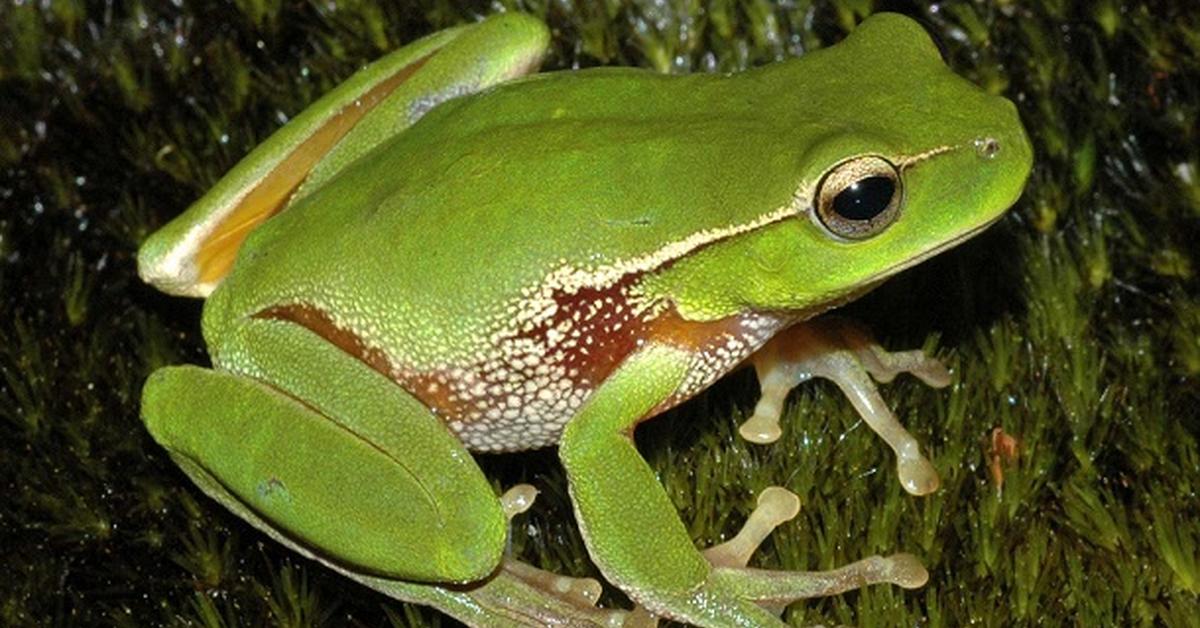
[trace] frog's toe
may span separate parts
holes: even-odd
[[[931,387],[939,388],[947,386],[951,380],[949,371],[940,360],[927,354],[922,350],[911,350],[890,352],[877,343],[861,324],[839,317],[830,317],[821,320],[817,326],[827,337],[827,342],[831,345],[840,347],[853,353],[860,365],[878,382],[889,383],[900,373],[910,373]]]
[[[787,395],[798,384],[808,378],[808,374],[799,372],[791,361],[783,359],[768,347],[754,356],[754,365],[759,381],[761,394],[753,415],[739,427],[739,433],[745,440],[758,444],[769,444],[778,440],[781,435],[780,421]]]
[[[745,567],[752,555],[771,532],[780,525],[794,518],[800,511],[800,500],[795,494],[781,487],[773,486],[765,489],[759,496],[756,508],[752,512],[737,535],[728,541],[712,547],[704,551],[704,556],[714,567]]]
[[[914,589],[922,587],[928,582],[929,576],[928,572],[918,558],[911,554],[905,553],[901,553],[882,558],[883,564],[883,578],[887,581],[906,589]]]
[[[595,607],[604,589],[597,579],[566,576],[543,570],[515,560],[505,559],[504,569],[524,582],[551,595],[568,600],[577,605]],[[619,615],[623,618],[625,611],[612,611]]]
[[[915,439],[896,447],[898,475],[903,488],[910,494],[919,496],[931,494],[940,487],[940,478],[932,463],[919,452]]]
[[[928,385],[935,388],[942,388],[948,386],[951,382],[951,376],[949,371],[942,361],[936,358],[927,355],[920,353],[921,360],[911,368],[906,370]]]
[[[504,562],[504,570],[529,585],[535,588],[568,601],[574,605],[595,607],[603,590],[601,583],[593,578],[581,578],[561,575],[534,567],[507,557]],[[532,485],[523,483],[512,486],[500,498],[501,507],[510,524],[514,517],[527,511],[533,504],[538,494],[537,489]]]
[[[947,386],[951,381],[949,371],[939,359],[928,355],[923,350],[914,350],[895,352],[887,351],[877,344],[871,342],[856,350],[863,365],[878,382],[887,383],[893,380],[900,373],[910,373],[931,387],[940,388]]]
[[[513,486],[500,497],[501,507],[505,516],[510,522],[517,515],[526,512],[533,504],[539,492],[533,485],[521,483]]]
[[[732,592],[740,598],[750,600],[767,609],[778,610],[797,600],[833,595],[875,584],[892,584],[908,589],[921,587],[928,581],[928,573],[915,556],[903,553],[890,556],[872,556],[832,570],[807,572],[718,567],[709,575],[709,582],[719,589]]]
[[[769,444],[778,440],[782,434],[779,424],[779,413],[764,413],[756,408],[755,414],[738,428],[739,433],[745,440],[757,444]],[[764,403],[760,400],[760,406]]]

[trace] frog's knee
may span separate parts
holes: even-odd
[[[446,540],[437,544],[431,557],[436,564],[440,576],[439,580],[456,583],[467,583],[481,580],[489,576],[500,564],[504,543],[481,542],[478,538],[464,542],[460,539]]]
[[[486,578],[499,566],[507,540],[507,523],[497,499],[490,492],[465,495],[427,492],[432,488],[429,478],[418,478],[419,489],[397,482],[388,482],[398,490],[377,500],[365,495],[354,498],[353,509],[360,510],[367,525],[357,527],[354,541],[342,544],[347,547],[338,556],[366,570],[383,576],[427,582],[452,583],[468,583]],[[334,547],[333,543],[326,538],[317,547]],[[348,526],[343,532],[353,533]]]
[[[441,508],[449,507],[456,512],[450,515],[443,510],[443,517],[427,529],[428,543],[414,549],[417,555],[426,554],[432,572],[438,574],[434,579],[441,582],[466,583],[481,580],[492,574],[500,566],[507,539],[507,521],[500,510],[498,500],[493,507],[480,508],[477,502],[474,508],[455,508],[450,504],[443,502]],[[459,502],[457,506],[467,505]]]

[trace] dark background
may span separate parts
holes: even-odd
[[[507,7],[542,15],[555,34],[548,70],[607,64],[648,66],[666,72],[732,71],[835,43],[866,13],[891,8],[916,17],[933,33],[954,70],[1017,102],[1036,147],[1036,168],[1023,201],[990,232],[905,274],[848,308],[892,348],[934,348],[955,371],[955,386],[936,392],[905,378],[884,388],[886,398],[927,447],[944,479],[941,492],[918,500],[899,491],[890,455],[830,384],[805,385],[793,395],[782,441],[769,448],[750,446],[733,436],[756,398],[754,378],[744,372],[639,431],[639,441],[699,545],[709,545],[736,531],[762,487],[780,483],[800,495],[805,510],[768,540],[754,564],[793,569],[829,568],[874,553],[911,552],[923,558],[933,579],[918,592],[879,587],[789,608],[789,622],[871,625],[1196,625],[1200,612],[1200,383],[1200,295],[1196,276],[1199,218],[1200,9],[1193,0],[924,2],[821,1],[539,2],[230,1],[116,2],[5,0],[0,11],[0,510],[0,625],[415,625],[452,621],[395,603],[288,553],[202,496],[146,434],[137,416],[141,382],[156,366],[207,362],[199,334],[200,303],[160,295],[136,280],[134,251],[147,234],[183,210],[254,145],[361,64],[426,33]],[[563,572],[595,575],[578,539],[553,451],[482,459],[498,488],[529,480],[543,490],[538,504],[515,525],[514,551],[529,561]],[[990,443],[995,427],[1018,439],[1016,458],[997,458]]]

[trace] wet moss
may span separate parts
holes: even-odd
[[[639,442],[698,544],[709,545],[735,532],[763,487],[782,484],[802,497],[803,512],[773,535],[756,559],[762,567],[825,569],[874,553],[913,552],[930,567],[930,584],[914,593],[880,587],[791,607],[786,616],[792,624],[1191,625],[1200,614],[1200,409],[1200,296],[1196,273],[1200,218],[1200,17],[1189,0],[932,3],[928,2],[711,0],[691,3],[392,2],[282,3],[277,1],[97,3],[81,1],[0,5],[0,417],[0,541],[7,570],[0,582],[0,625],[435,625],[452,623],[429,611],[396,604],[291,555],[199,494],[147,436],[137,417],[141,381],[159,365],[207,362],[198,333],[199,305],[160,295],[136,281],[133,252],[147,234],[183,209],[256,143],[365,61],[427,32],[477,17],[501,5],[544,15],[556,35],[549,69],[606,64],[648,66],[664,72],[732,71],[828,45],[869,12],[888,8],[915,15],[931,30],[955,70],[1016,101],[1036,146],[1037,168],[1022,202],[991,232],[892,281],[848,309],[893,349],[927,345],[954,369],[955,384],[938,392],[904,378],[884,388],[885,397],[930,451],[944,483],[938,494],[917,500],[899,490],[890,452],[862,425],[833,386],[819,383],[798,388],[788,405],[783,441],[763,448],[736,438],[736,427],[752,409],[756,387],[748,373],[734,374],[705,395],[640,429]],[[517,526],[513,551],[548,569],[594,575],[572,520],[563,477],[551,452],[483,459],[499,487],[530,480],[543,489],[537,505]],[[996,456],[991,439],[996,427],[1017,440],[1015,457]]]

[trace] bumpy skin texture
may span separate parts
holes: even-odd
[[[499,562],[504,518],[467,451],[513,451],[561,443],[578,517],[592,555],[606,576],[655,613],[705,625],[759,625],[778,621],[758,604],[795,600],[806,576],[712,567],[694,547],[629,437],[634,425],[700,391],[784,328],[846,300],[992,223],[1018,196],[1029,170],[1030,149],[1011,102],[985,94],[947,70],[926,34],[907,18],[885,14],[866,21],[844,43],[800,58],[737,75],[669,77],[624,68],[530,76],[486,90],[473,72],[436,71],[431,88],[404,96],[425,115],[361,149],[316,164],[313,177],[246,238],[229,273],[172,271],[155,260],[174,259],[184,267],[216,237],[194,226],[218,222],[241,197],[226,185],[148,246],[142,274],[186,293],[197,276],[215,277],[202,322],[217,374],[171,369],[148,381],[144,413],[150,429],[206,491],[277,538],[350,574],[440,582],[481,582],[477,599],[469,588],[447,603],[438,588],[400,585],[393,595],[436,605],[460,616],[491,587],[520,584]],[[833,167],[869,154],[896,165],[904,193],[899,218],[870,239],[847,241],[832,235],[811,213],[821,180]],[[507,16],[464,33],[500,32],[520,45],[546,36],[526,18]],[[443,37],[404,67],[417,79],[452,50],[455,37]],[[423,564],[420,552],[382,550],[410,534],[429,533],[439,558]],[[396,493],[354,478],[375,466],[398,471]],[[363,524],[353,538],[339,537],[336,522],[345,515]],[[520,601],[478,624],[538,606]],[[513,74],[529,66],[536,53],[512,56]],[[402,512],[405,501],[427,508],[423,517]],[[255,158],[274,163],[283,147]],[[475,93],[427,107],[458,91]],[[400,528],[398,539],[371,529]]]

